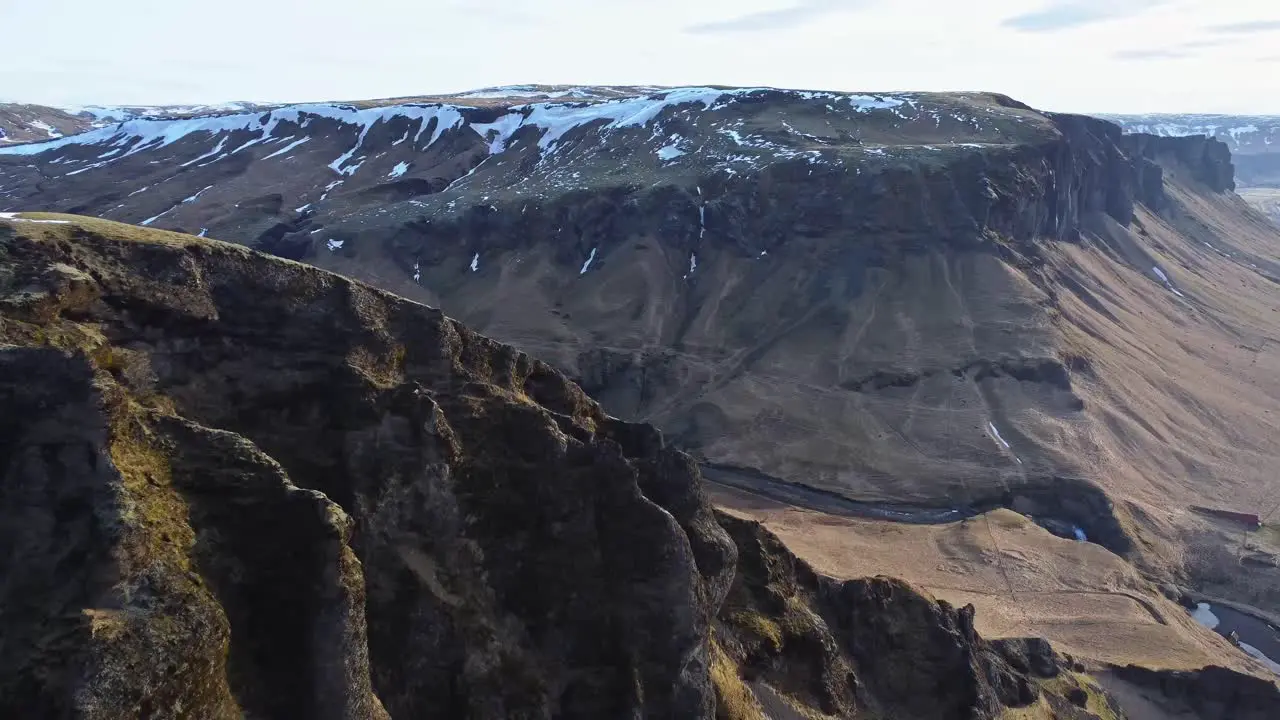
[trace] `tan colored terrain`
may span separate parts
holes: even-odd
[[[1272,219],[1280,227],[1280,188],[1266,187],[1251,187],[1249,188],[1241,188],[1238,192],[1245,200]]]
[[[1194,622],[1187,613],[1140,578],[1128,563],[1095,545],[1056,538],[1016,512],[1001,510],[949,525],[912,525],[839,517],[792,507],[722,486],[710,487],[716,505],[737,516],[760,521],[819,572],[843,579],[883,575],[898,576],[955,605],[974,604],[978,631],[987,637],[1040,636],[1050,640],[1056,649],[1084,658],[1118,664],[1139,664],[1153,668],[1191,669],[1218,664],[1260,674],[1264,671],[1220,637]]]
[[[1163,219],[1144,212],[1133,233],[1109,226],[1110,244],[1060,245],[1056,271],[1079,282],[1083,292],[1060,295],[1064,341],[1088,354],[1094,371],[1078,385],[1089,422],[1085,431],[1059,439],[1132,519],[1141,554],[1151,563],[1191,577],[1193,584],[1219,583],[1224,595],[1274,611],[1280,607],[1276,568],[1243,565],[1239,558],[1243,526],[1212,521],[1190,509],[1196,505],[1252,513],[1271,519],[1280,499],[1280,436],[1275,431],[1280,415],[1280,296],[1277,233],[1235,196],[1208,197],[1171,182],[1174,200],[1184,208]],[[1138,274],[1114,256],[1144,251],[1165,270],[1183,298]]]
[[[1280,467],[1280,442],[1275,417],[1280,411],[1280,300],[1276,232],[1236,196],[1209,197],[1175,174],[1168,185],[1177,207],[1162,218],[1143,209],[1131,231],[1101,219],[1084,243],[1054,243],[1044,276],[1059,287],[1050,337],[1058,353],[1088,357],[1089,371],[1072,373],[1073,392],[1083,400],[1083,410],[1055,417],[1031,384],[1009,379],[996,381],[1003,436],[1026,464],[991,464],[990,472],[1016,483],[1038,450],[1051,452],[1106,488],[1119,518],[1136,541],[1134,561],[1152,577],[1173,579],[1212,595],[1270,611],[1280,608],[1280,540],[1275,532],[1247,533],[1239,523],[1209,518],[1190,509],[1196,505],[1259,514],[1273,520],[1280,493],[1274,468]],[[1214,663],[1263,670],[1163,597],[1135,566],[1099,546],[1056,538],[1022,517],[1004,510],[952,525],[919,526],[837,517],[796,509],[720,487],[715,498],[725,508],[761,520],[817,569],[841,578],[890,573],[920,584],[946,600],[978,607],[978,625],[988,636],[1043,635],[1063,650],[1101,661],[1188,669]],[[1179,295],[1140,267],[1160,265]],[[944,415],[936,424],[962,425]]]

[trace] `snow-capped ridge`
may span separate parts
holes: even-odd
[[[314,119],[323,118],[360,129],[356,143],[329,166],[342,175],[353,171],[348,163],[359,152],[370,129],[378,123],[400,118],[419,122],[413,142],[419,151],[435,144],[445,132],[467,125],[491,142],[491,153],[503,152],[514,135],[526,126],[540,129],[538,144],[543,151],[551,151],[566,134],[584,125],[602,123],[600,130],[647,126],[667,109],[689,105],[716,111],[741,98],[761,92],[784,92],[805,100],[847,101],[854,112],[895,108],[910,101],[894,97],[753,88],[684,87],[619,97],[591,94],[584,88],[539,95],[552,99],[514,106],[491,122],[469,123],[466,115],[477,109],[448,103],[414,103],[367,107],[336,103],[300,104],[222,114],[175,117],[135,117],[81,134],[40,142],[0,147],[0,154],[34,155],[71,146],[104,146],[124,151],[103,164],[111,164],[143,150],[160,149],[197,134],[216,135],[237,132],[256,132],[259,136],[240,143],[230,154],[272,139],[279,125],[286,122],[305,128]],[[430,126],[432,133],[423,147],[418,144]],[[507,96],[524,91],[516,88],[493,90],[507,92]],[[234,103],[224,106],[229,109],[244,107]],[[219,157],[212,150],[203,157]]]

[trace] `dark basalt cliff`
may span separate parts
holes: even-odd
[[[1003,709],[1040,703],[1040,686],[1067,665],[1042,643],[986,643],[973,630],[972,609],[955,610],[888,578],[840,583],[819,577],[758,525],[712,514],[691,458],[668,447],[654,428],[615,420],[547,365],[471,332],[433,310],[307,266],[266,258],[241,247],[85,219],[61,224],[22,220],[0,225],[0,633],[0,716],[88,718],[673,718],[750,717],[763,704],[810,707],[843,717],[996,718]]]
[[[0,607],[0,715],[7,717],[291,717],[324,718],[707,717],[712,711],[706,640],[708,625],[732,578],[735,551],[701,496],[695,466],[651,429],[609,419],[581,391],[543,364],[472,333],[437,312],[305,266],[267,260],[241,248],[155,232],[137,242],[33,223],[0,229],[0,469]]]
[[[973,629],[973,607],[957,608],[933,599],[899,580],[883,577],[838,582],[817,573],[760,524],[721,514],[719,518],[739,549],[738,571],[715,627],[716,650],[740,665],[743,677],[762,704],[767,717],[799,717],[794,708],[801,706],[839,717],[906,718],[922,720],[1001,717],[1008,707],[1022,709],[1027,718],[1086,720],[1099,717],[1089,710],[1120,712],[1118,706],[1085,675],[1073,659],[1056,654],[1046,641],[1033,639],[985,641]],[[1080,694],[1091,692],[1095,699],[1081,702]]]
[[[1115,668],[1114,673],[1123,680],[1156,693],[1158,705],[1172,717],[1178,717],[1190,712],[1205,718],[1230,718],[1234,720],[1268,720],[1274,717],[1280,702],[1280,692],[1275,683],[1213,665],[1197,671],[1163,672],[1135,666]]]

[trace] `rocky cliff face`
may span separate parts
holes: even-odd
[[[973,629],[973,606],[958,609],[933,599],[899,580],[882,577],[837,582],[817,574],[760,524],[721,514],[719,520],[732,536],[739,551],[738,571],[715,628],[716,649],[737,664],[767,717],[799,717],[798,707],[838,717],[943,719],[1002,717],[1012,709],[1027,718],[1090,720],[1097,712],[1121,713],[1117,703],[1076,670],[1076,661],[1056,654],[1044,640],[984,641]]]
[[[707,629],[733,574],[734,548],[703,500],[690,458],[667,448],[655,430],[614,420],[549,367],[468,331],[437,312],[303,266],[266,260],[243,249],[155,232],[127,242],[98,227],[20,222],[0,226],[0,406],[0,434],[3,637],[0,707],[6,717],[130,717],[707,717],[714,705],[708,676]]]
[[[1211,666],[1195,672],[1158,672],[1145,668],[1129,666],[1115,669],[1115,674],[1124,681],[1155,692],[1158,707],[1173,717],[1187,713],[1193,713],[1201,717],[1237,718],[1241,720],[1261,720],[1272,717],[1280,700],[1280,691],[1275,684],[1223,668]]]

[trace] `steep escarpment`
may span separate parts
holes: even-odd
[[[735,551],[699,493],[696,467],[651,430],[608,418],[575,387],[541,363],[472,333],[439,313],[304,266],[270,261],[242,249],[154,231],[127,241],[109,227],[20,221],[0,226],[3,489],[0,494],[5,614],[0,699],[5,714],[89,717],[493,717],[710,716],[714,701],[708,674],[707,626],[732,577]]]

